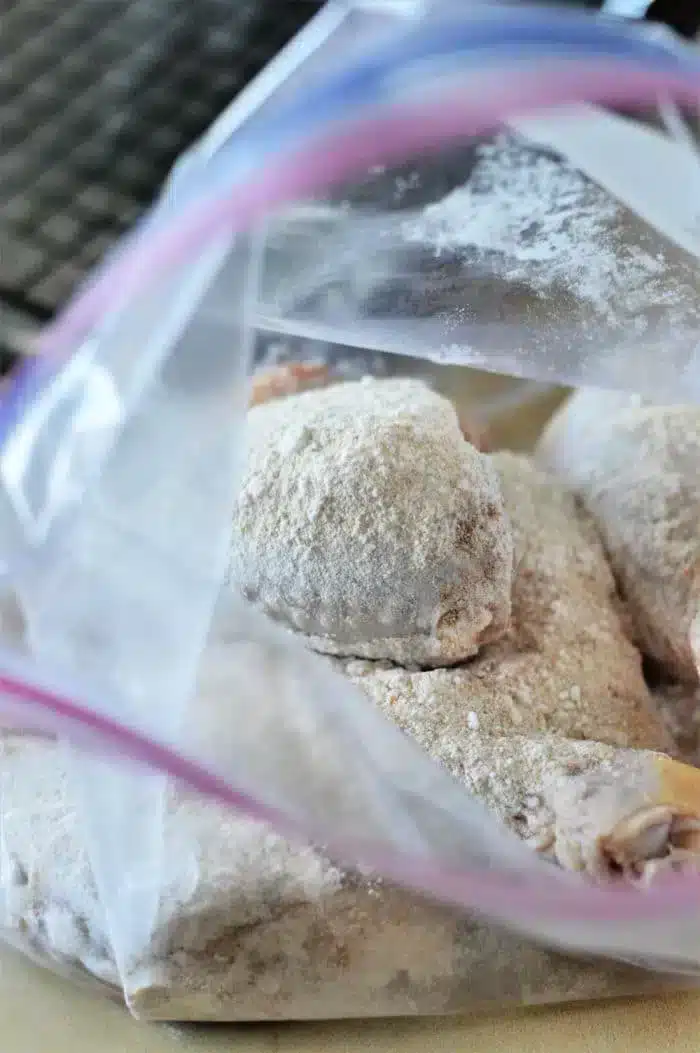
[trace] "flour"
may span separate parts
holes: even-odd
[[[459,661],[502,634],[508,622],[512,571],[512,544],[497,477],[487,459],[464,440],[453,405],[416,379],[377,380],[369,379],[290,397],[251,409],[248,419],[248,459],[235,517],[231,580],[252,603],[305,636],[313,647],[326,653],[392,659],[406,664],[439,665]]]
[[[586,391],[571,398],[553,419],[540,442],[538,458],[578,492],[598,524],[630,611],[641,648],[663,666],[668,676],[697,684],[700,652],[700,541],[697,534],[700,517],[700,412],[694,407],[657,407],[635,397],[613,396]]]
[[[507,299],[508,285],[526,285],[534,295],[565,292],[584,302],[610,324],[632,317],[643,330],[646,316],[655,307],[666,312],[674,305],[691,307],[697,288],[691,272],[685,273],[685,288],[671,272],[663,240],[643,227],[619,203],[564,160],[549,155],[506,133],[478,148],[478,161],[466,185],[404,224],[406,239],[434,246],[437,254],[464,252],[466,260],[474,257],[505,282]],[[479,302],[470,303],[468,273],[464,283],[465,302],[479,319]]]

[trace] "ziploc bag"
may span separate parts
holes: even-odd
[[[564,232],[584,216],[607,251],[623,257],[614,290],[597,312],[580,303],[562,252],[548,289],[541,237],[552,232],[541,215],[518,262],[509,258],[518,223],[495,245],[449,245],[447,299],[433,311],[435,276],[429,269],[447,250],[410,216],[367,206],[377,167],[470,141],[472,171],[501,150],[515,175],[523,145],[499,126],[553,103],[694,101],[700,81],[697,53],[621,24],[543,8],[440,5],[331,5],[238,107],[238,115],[183,165],[156,208],[45,335],[43,361],[20,376],[4,407],[0,533],[9,579],[26,619],[25,654],[2,651],[4,713],[13,733],[4,741],[3,790],[4,923],[36,948],[119,987],[135,1013],[161,1019],[244,1019],[456,1011],[474,1003],[594,995],[648,985],[628,964],[695,976],[698,964],[697,882],[689,875],[663,875],[648,889],[589,879],[554,866],[497,821],[519,822],[484,791],[497,771],[528,807],[549,809],[579,848],[611,838],[650,807],[660,807],[652,839],[670,837],[669,794],[687,821],[697,821],[697,775],[654,754],[545,735],[477,738],[480,772],[468,768],[464,740],[441,752],[442,767],[382,715],[341,671],[242,601],[230,570],[231,524],[246,460],[245,413],[250,368],[259,332],[308,331],[309,338],[453,360],[545,380],[583,380],[642,387],[636,355],[674,399],[693,395],[692,253],[647,228],[619,247],[615,225],[627,219],[585,182],[554,186]],[[638,298],[651,272],[662,282],[631,343],[623,294],[630,284]],[[628,965],[577,963],[523,942],[526,937],[566,952],[613,958]],[[525,757],[535,784],[517,773]],[[429,325],[412,309],[422,298]],[[464,787],[491,802],[496,817]]]

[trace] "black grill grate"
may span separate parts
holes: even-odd
[[[5,0],[0,17],[0,302],[39,322],[51,316],[90,268],[149,205],[177,157],[193,143],[243,87],[322,5],[319,0],[102,0]]]

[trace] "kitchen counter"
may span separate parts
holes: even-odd
[[[595,1004],[524,1010],[469,1019],[403,1020],[320,1024],[186,1028],[142,1024],[132,1019],[124,1009],[31,965],[8,950],[0,954],[0,1019],[2,1023],[3,1053],[35,1053],[39,1048],[55,1053],[218,1053],[224,1049],[241,1053],[365,1053],[369,1048],[377,1053],[512,1053],[541,1053],[555,1046],[571,1053],[621,1053],[695,1053],[700,1022],[700,993]]]

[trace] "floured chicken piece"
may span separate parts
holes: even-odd
[[[465,749],[463,779],[474,793],[483,798],[492,811],[537,850],[550,856],[565,869],[585,872],[599,880],[622,877],[650,881],[661,869],[700,869],[700,772],[669,758],[643,751],[613,749],[596,742],[561,741],[553,736],[492,738],[477,735]]]
[[[539,445],[536,457],[578,493],[596,521],[630,612],[638,642],[645,653],[659,662],[669,676],[697,683],[700,648],[700,413],[696,407],[658,407],[633,396],[589,391],[574,395],[553,418]]]
[[[616,603],[614,582],[594,524],[563,485],[538,469],[525,457],[501,452],[493,456],[515,540],[515,577],[512,600],[512,625],[508,635],[467,664],[451,669],[415,671],[358,661],[343,662],[346,671],[384,711],[445,764],[461,754],[475,732],[492,735],[554,732],[572,739],[592,739],[621,746],[671,750],[673,745],[654,707],[643,678],[639,653],[625,636]]]
[[[329,654],[389,659],[405,664],[435,666],[459,662],[504,633],[509,621],[512,572],[512,540],[497,476],[489,460],[463,439],[456,412],[449,402],[416,379],[366,379],[280,399],[254,408],[249,412],[248,461],[234,521],[230,576],[246,597],[270,616],[307,637],[310,646]]]
[[[249,405],[253,407],[278,398],[326,386],[339,380],[334,377],[326,365],[308,362],[299,363],[288,363],[262,370],[253,377]],[[484,451],[489,449],[491,439],[488,427],[484,421],[477,420],[476,415],[460,412],[459,417],[460,428],[465,439],[478,449]]]

